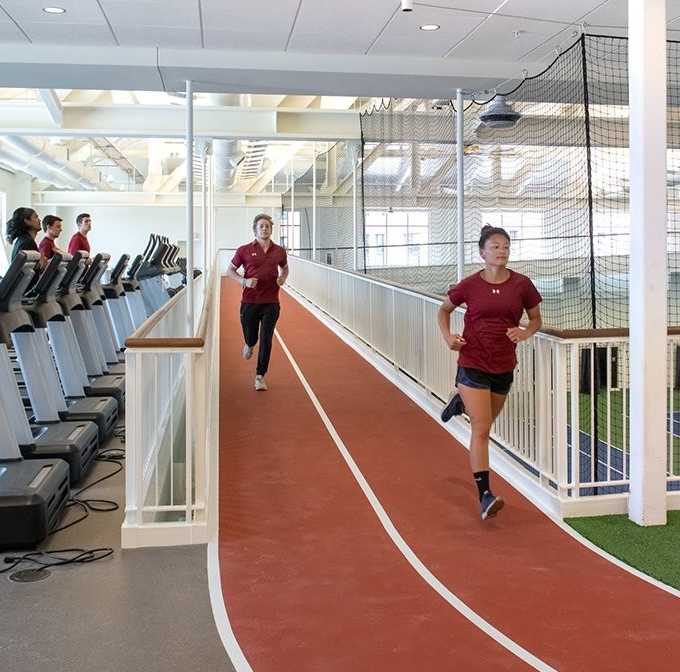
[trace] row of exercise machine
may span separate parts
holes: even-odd
[[[98,253],[90,260],[86,253],[55,254],[41,272],[39,268],[40,253],[19,251],[0,281],[0,548],[36,547],[57,525],[70,496],[70,488],[88,473],[102,447],[111,439],[125,408],[124,341],[173,295],[167,278],[182,271],[177,248],[164,237],[153,234],[145,250],[130,263],[129,255],[122,255],[113,268],[109,269],[110,254]]]

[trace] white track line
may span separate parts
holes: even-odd
[[[400,535],[376,496],[351,456],[314,393],[277,330],[275,335],[327,429],[385,530],[402,554],[427,583],[462,615],[499,644],[537,670],[544,672],[556,672],[556,670],[505,635],[469,607],[435,577],[421,561]]]
[[[208,544],[207,555],[207,570],[210,600],[216,627],[221,640],[227,654],[231,661],[236,672],[254,672],[238,643],[231,626],[226,608],[224,594],[222,587],[219,560],[219,546],[216,531],[215,536]]]
[[[412,380],[403,374],[395,374],[395,368],[385,364],[386,360],[376,357],[369,347],[361,343],[359,339],[313,304],[303,299],[301,295],[285,286],[288,295],[302,306],[322,324],[366,361],[386,379],[394,385],[424,411],[436,420],[440,417],[441,405],[436,404],[424,391],[422,387],[414,384]],[[515,465],[508,471],[504,458],[498,458],[495,452],[490,452],[493,470],[524,497],[533,503],[539,511],[574,540],[617,567],[666,592],[680,598],[680,590],[661,582],[629,565],[592,543],[564,521],[554,510],[550,498],[544,491],[535,492],[529,490],[521,475],[519,477]],[[469,430],[461,431],[459,427],[450,423],[443,428],[465,447],[469,442]]]

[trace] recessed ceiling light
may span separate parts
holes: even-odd
[[[66,12],[67,11],[63,8],[54,6],[43,7],[43,11],[50,14],[61,14]]]
[[[420,30],[427,31],[434,31],[440,29],[440,25],[434,24],[425,24],[420,26]]]

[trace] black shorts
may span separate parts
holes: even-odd
[[[497,374],[485,372],[474,368],[458,367],[456,378],[456,385],[461,384],[465,386],[477,389],[487,389],[496,394],[505,396],[509,393],[514,377],[514,371]]]

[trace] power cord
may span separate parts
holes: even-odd
[[[96,459],[100,461],[112,461],[117,462],[125,459],[125,450],[121,448],[110,448],[106,449],[101,449]]]
[[[53,529],[47,536],[52,536],[57,532],[62,531],[80,522],[88,517],[90,511],[95,512],[107,512],[114,511],[119,509],[119,504],[114,501],[102,499],[81,499],[80,495],[86,490],[112,477],[123,470],[122,462],[112,456],[108,456],[100,454],[94,461],[109,462],[118,466],[111,472],[95,480],[72,494],[66,504],[66,509],[73,507],[78,507],[85,513],[69,523]]]
[[[110,547],[104,547],[92,549],[71,549],[36,551],[30,552],[19,555],[12,555],[6,556],[2,562],[11,566],[0,570],[0,574],[10,571],[23,562],[30,562],[39,565],[38,571],[52,567],[75,564],[83,564],[96,561],[110,556],[114,553],[114,549]],[[69,556],[60,558],[60,554],[72,554]]]
[[[19,555],[14,554],[4,557],[2,562],[11,566],[0,570],[0,574],[10,571],[23,562],[31,562],[40,566],[36,571],[40,571],[49,567],[73,564],[82,564],[95,561],[109,556],[114,553],[114,549],[109,547],[92,549],[70,549],[46,551],[37,550]],[[103,512],[119,510],[119,504],[115,501],[100,499],[80,499],[79,496],[86,490],[114,476],[123,469],[122,461],[125,457],[125,451],[119,448],[113,448],[100,451],[95,461],[114,463],[118,468],[88,484],[72,494],[66,504],[66,509],[73,507],[79,507],[83,513],[79,518],[65,525],[51,530],[47,537],[73,526],[88,517],[90,511]],[[57,554],[76,554],[71,557],[62,558]]]

